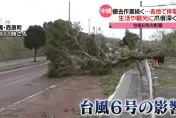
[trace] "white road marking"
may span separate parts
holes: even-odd
[[[113,98],[115,94],[119,88],[122,82],[124,77],[125,77],[125,72],[121,77],[121,78],[113,94],[109,96],[111,97],[108,98],[108,102],[112,101]],[[100,114],[99,113],[99,117],[101,118],[101,117],[103,114],[104,113]],[[110,108],[109,107],[109,109],[110,109]]]
[[[2,87],[6,87],[5,86],[14,84],[25,80],[29,80],[29,79],[41,77],[43,74],[40,74],[42,75],[28,77],[23,79],[18,80],[10,83],[5,84],[0,86],[0,88]]]
[[[21,81],[27,80],[32,78],[36,76],[32,76],[24,79],[22,79],[9,83],[5,84],[5,85],[9,85],[20,82]]]
[[[31,66],[25,67],[20,68],[12,70],[1,72],[0,73],[0,74],[4,74],[8,73],[22,70],[31,68],[40,66],[45,65],[50,63],[48,62],[44,63]]]
[[[117,90],[120,86],[122,82],[124,77],[125,77],[125,72],[121,77],[121,78],[116,88],[116,92]]]
[[[38,92],[37,93],[30,96],[24,99],[14,103],[11,105],[7,106],[7,108],[9,107],[11,107],[25,101],[42,93],[45,91],[55,87],[57,84],[55,85],[53,85],[47,88],[42,91]],[[0,72],[0,74],[6,74],[12,72],[18,71],[31,68],[40,66],[48,64],[50,62],[46,62],[46,63],[39,64],[31,66],[19,68],[19,69],[10,70],[8,71]],[[35,77],[39,77],[37,76],[33,76],[31,77],[30,77],[23,79],[18,80],[7,84],[4,86],[14,84],[22,81],[30,79]],[[6,108],[2,108],[1,110],[0,108],[0,112],[1,112],[6,109]]]
[[[114,96],[116,92],[120,86],[122,82],[124,77],[125,77],[125,72],[121,77],[121,78],[116,88],[114,93],[108,98],[108,101],[111,101]]]
[[[56,87],[57,83],[56,85],[53,85],[47,88],[42,91],[38,92],[37,93],[30,96],[24,99],[14,103],[13,104],[8,106],[5,108],[0,109],[0,113],[1,112],[7,109],[8,108],[18,104],[25,101],[38,95],[52,88]]]

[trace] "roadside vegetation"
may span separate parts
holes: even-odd
[[[158,80],[157,84],[158,82],[157,87],[176,87],[176,78],[175,80],[176,76],[176,72],[175,74],[176,70],[176,57],[167,57],[165,60],[165,64],[161,67],[155,70],[154,71],[154,76],[160,77],[159,78],[159,82]]]
[[[109,97],[111,95],[114,93],[115,89],[118,84],[118,83],[120,80],[122,75],[133,67],[135,63],[131,63],[129,64],[124,66],[124,65],[119,66],[113,69],[111,73],[104,76],[102,76],[100,80],[103,91],[103,93],[104,95]]]
[[[161,30],[157,30],[157,32],[152,35],[152,41],[147,41],[145,40],[140,43],[140,39],[138,35],[127,30],[126,29],[125,35],[123,39],[116,39],[108,38],[102,35],[100,30],[98,34],[93,33],[89,34],[82,32],[81,23],[79,22],[70,23],[66,21],[60,19],[53,22],[44,23],[43,27],[47,33],[48,39],[46,45],[46,56],[51,62],[48,75],[50,77],[60,77],[64,76],[84,74],[89,75],[102,75],[101,84],[104,89],[103,93],[106,95],[112,94],[117,84],[117,82],[120,78],[122,74],[134,65],[134,61],[149,58],[158,53],[158,50],[166,56],[176,56],[176,41],[174,37],[176,37],[176,33],[174,30],[170,33],[166,33],[165,31]]]
[[[32,57],[34,56],[34,51],[32,50],[28,50],[30,49],[25,48],[23,41],[23,38],[10,38],[10,37],[8,38],[0,37],[0,61],[6,61],[20,59]],[[43,56],[44,54],[44,48],[40,48],[42,49],[39,49],[38,54],[38,56]]]

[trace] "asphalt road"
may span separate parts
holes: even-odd
[[[57,82],[53,81],[50,81],[43,79],[40,77],[44,75],[42,74],[46,74],[48,70],[48,65],[46,62],[45,64],[41,64],[36,66],[27,67],[10,71],[0,72],[0,109],[4,108],[28,97],[51,86]]]
[[[29,63],[34,63],[33,60],[33,58],[24,58],[26,59],[13,60],[0,62],[0,67],[9,66],[15,65],[19,65]],[[46,60],[46,57],[36,57],[38,58],[35,60],[40,61]]]

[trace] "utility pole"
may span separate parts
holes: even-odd
[[[89,27],[88,31],[89,29],[89,35],[90,33],[90,19],[88,19],[88,29]]]
[[[97,31],[97,26],[96,28],[96,32],[95,30],[96,34],[96,36],[98,32]]]
[[[141,27],[139,32],[140,38],[140,49],[142,52],[142,46],[143,48],[142,43],[142,29]],[[140,7],[142,7],[142,1],[140,1]]]
[[[70,0],[69,2],[69,7],[68,16],[69,24],[70,22]]]

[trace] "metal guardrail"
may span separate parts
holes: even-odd
[[[153,85],[152,76],[150,67],[147,60],[145,60],[145,66],[147,74],[147,78],[149,83],[149,90],[150,100],[152,101],[154,98]],[[151,118],[155,118],[155,114],[153,112],[151,115]]]
[[[145,61],[145,66],[147,74],[147,78],[149,82],[149,90],[150,96],[150,100],[153,100],[153,85],[151,72],[150,67],[146,59]]]
[[[139,64],[139,61],[136,61],[137,66],[139,70],[140,77],[142,77],[142,69]]]

